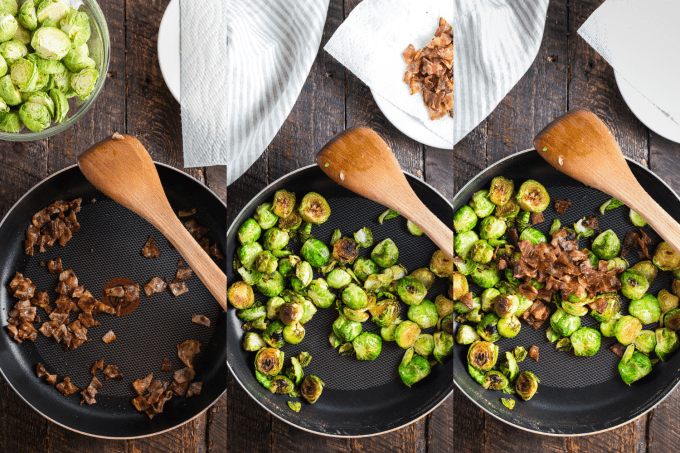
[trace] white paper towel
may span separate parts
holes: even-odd
[[[409,87],[403,80],[406,66],[401,53],[412,43],[416,49],[424,47],[433,39],[441,16],[451,24],[454,20],[453,5],[450,1],[434,0],[364,0],[356,7],[331,38],[324,49],[346,67],[374,91],[403,111],[417,118],[430,130],[453,145],[453,119],[449,116],[433,121],[429,119],[429,113],[420,94],[411,96]]]
[[[674,122],[680,125],[680,0],[608,0],[587,19],[578,32],[616,71],[622,77]]]

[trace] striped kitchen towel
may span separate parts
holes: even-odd
[[[541,44],[549,0],[454,0],[454,20],[453,25],[455,41],[454,78],[454,145],[464,137],[487,117],[526,72],[534,60]]]
[[[226,150],[227,184],[231,184],[249,168],[265,150],[284,122],[296,102],[318,52],[330,0],[228,0],[226,64],[226,77],[222,85],[226,92],[226,124],[222,125],[220,145]],[[225,108],[221,105],[212,107],[213,97],[202,99],[207,108]]]

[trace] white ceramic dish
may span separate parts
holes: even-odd
[[[167,86],[175,99],[180,103],[180,80],[181,68],[180,45],[180,9],[179,0],[171,0],[163,15],[158,34],[158,54],[159,62],[162,74]]]

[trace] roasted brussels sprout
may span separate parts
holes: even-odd
[[[477,369],[483,371],[489,371],[494,367],[498,358],[498,346],[490,342],[484,341],[473,342],[468,351],[468,364]]]
[[[642,325],[639,319],[633,316],[627,315],[619,319],[616,324],[614,331],[617,340],[623,345],[628,345],[632,343],[642,329]]]
[[[663,326],[675,331],[680,330],[680,309],[674,308],[663,315]]]
[[[478,263],[483,264],[489,263],[492,259],[494,254],[494,248],[489,245],[487,241],[483,240],[475,241],[469,251],[469,258],[474,261]]]
[[[276,296],[277,297],[272,297],[267,301],[266,308],[266,315],[267,319],[271,319],[271,320],[279,318],[279,311],[281,306],[285,304],[285,300],[283,298]]]
[[[324,197],[314,192],[309,192],[302,199],[298,211],[303,220],[310,223],[319,225],[325,222],[329,218],[331,211],[329,204]],[[293,198],[293,205],[294,203],[294,196]]]
[[[500,176],[494,178],[491,182],[489,197],[490,201],[497,205],[503,205],[510,200],[514,190],[514,185],[512,181]]]
[[[517,378],[515,385],[515,390],[517,393],[523,400],[528,401],[534,396],[537,391],[540,381],[536,375],[529,371],[522,371]]]
[[[498,371],[492,370],[485,374],[482,386],[483,388],[493,390],[503,390],[509,385],[509,381],[507,377]]]
[[[417,224],[416,224],[410,220],[407,220],[407,230],[414,236],[422,236],[424,233]]]
[[[398,319],[400,312],[400,307],[398,302],[394,301],[381,301],[371,308],[369,310],[372,316],[372,320],[378,327],[390,327]]]
[[[255,358],[255,369],[267,376],[274,376],[279,374],[283,368],[284,358],[284,353],[278,349],[274,348],[264,348],[259,350]]]
[[[433,353],[435,346],[434,339],[433,335],[427,334],[420,334],[413,346],[415,353],[425,358],[426,358]]]
[[[497,328],[498,334],[502,337],[509,338],[513,338],[520,332],[521,328],[521,324],[519,320],[516,316],[512,315],[511,316],[503,317],[498,321]]]
[[[634,345],[636,349],[643,353],[648,354],[654,351],[656,344],[656,335],[654,331],[648,330],[642,330],[638,335],[634,341]]]
[[[365,311],[352,309],[346,306],[342,306],[342,311],[343,315],[352,321],[363,322],[367,321],[369,318],[369,314]]]
[[[311,404],[315,403],[321,395],[323,388],[325,385],[317,376],[310,375],[305,377],[305,378],[301,385],[300,390],[301,395]]]
[[[326,285],[325,281],[322,279],[318,279],[311,282],[309,286],[307,291],[307,295],[316,306],[320,308],[327,308],[331,306],[337,297],[330,291]]]
[[[366,307],[368,303],[368,298],[366,292],[356,284],[352,283],[343,290],[342,295],[342,299],[343,303],[352,309],[359,310]]]
[[[550,319],[550,325],[554,332],[563,337],[567,337],[573,334],[580,326],[580,317],[573,315],[567,313],[560,308],[558,308]]]
[[[405,354],[398,368],[398,371],[401,378],[405,385],[410,386],[418,382],[429,375],[431,368],[427,359],[419,355],[414,355],[414,349],[409,349]]]
[[[336,268],[329,273],[327,277],[328,286],[335,289],[341,289],[350,284],[352,280],[349,274],[346,270],[340,268]]]
[[[278,221],[278,217],[271,211],[272,207],[271,203],[266,203],[259,205],[256,209],[256,211],[253,215],[254,220],[256,220],[261,229],[266,230],[275,226]]]
[[[489,313],[484,316],[481,321],[477,324],[476,329],[480,337],[486,341],[493,342],[497,341],[501,336],[498,331],[498,323],[500,319],[495,313]]]
[[[285,287],[285,281],[282,275],[279,272],[275,271],[269,275],[263,276],[262,280],[256,285],[257,289],[266,297],[271,297],[278,296]]]
[[[639,272],[631,269],[627,269],[621,274],[620,279],[622,284],[621,291],[624,296],[630,299],[640,299],[646,293],[649,288],[649,283],[643,275]]]
[[[406,349],[410,348],[417,339],[421,332],[420,327],[415,322],[409,321],[402,321],[397,327],[394,334],[395,340],[398,345],[403,348]]]
[[[617,312],[618,314],[621,306],[619,294],[615,292],[611,292],[609,293],[605,293],[595,297],[593,302],[598,304],[602,302],[602,301],[606,301],[606,307],[602,314],[595,309],[591,309],[591,316],[599,322],[604,322],[610,320]]]
[[[458,328],[456,336],[456,342],[464,345],[471,344],[476,341],[480,341],[481,339],[473,327],[465,324],[461,324]]]
[[[348,320],[344,315],[340,315],[333,324],[333,331],[338,338],[342,342],[350,342],[359,335],[362,331],[362,323]]]
[[[284,231],[290,232],[297,231],[302,225],[302,219],[297,212],[293,211],[289,216],[279,218],[278,228]],[[310,226],[312,224],[306,223]]]
[[[529,240],[533,245],[546,242],[546,237],[539,230],[529,227],[524,229],[520,235],[519,239],[520,241]]]
[[[421,329],[426,329],[434,326],[437,324],[438,316],[436,305],[430,301],[424,300],[419,305],[412,305],[409,307],[407,315],[408,319],[418,324]]]
[[[419,280],[425,287],[427,291],[433,285],[435,281],[435,276],[432,271],[426,268],[420,268],[413,271],[410,276],[415,278]]]
[[[283,331],[285,327],[284,323],[280,321],[276,320],[276,321],[271,322],[263,332],[262,335],[263,339],[267,344],[273,348],[279,349],[285,345],[285,341],[283,337]]]
[[[658,273],[658,269],[649,259],[644,261],[640,261],[630,268],[636,271],[643,275],[650,285],[655,279]]]
[[[458,272],[454,272],[452,278],[452,287],[453,289],[452,298],[454,301],[458,299],[469,292],[469,286],[466,277]]]
[[[650,359],[642,353],[634,352],[628,361],[621,360],[618,365],[618,369],[621,377],[626,384],[629,385],[647,375],[652,371],[652,365]]]
[[[463,233],[457,234],[454,239],[454,247],[456,255],[464,259],[468,258],[469,252],[473,245],[480,238],[475,231],[468,231]]]
[[[507,203],[501,206],[497,206],[494,213],[496,217],[502,220],[508,220],[517,218],[517,217],[520,212],[520,205],[511,198]],[[528,211],[526,214],[529,215]]]
[[[461,233],[472,230],[477,224],[477,216],[472,208],[468,206],[463,206],[455,213],[454,218],[454,228],[457,233]]]
[[[648,225],[647,224],[647,223],[641,216],[631,209],[629,211],[629,218],[634,226],[642,228]]]
[[[490,288],[495,286],[500,280],[501,273],[497,269],[495,263],[490,263],[486,265],[480,266],[472,272],[470,276],[475,283],[479,286],[483,288]]]
[[[284,190],[278,190],[274,195],[274,199],[272,205],[272,212],[279,217],[288,217],[292,213],[295,206],[296,198],[295,194]]]
[[[618,312],[607,321],[600,323],[600,331],[604,337],[615,337],[615,328],[618,321],[623,316]]]
[[[363,227],[358,231],[354,233],[354,239],[358,246],[364,248],[368,248],[372,246],[374,238],[371,230],[367,227]]]
[[[666,271],[671,271],[680,268],[680,256],[667,242],[663,241],[657,247],[652,260],[654,264],[661,270]]]
[[[469,204],[475,213],[478,218],[483,218],[491,215],[496,207],[496,205],[489,200],[489,190],[480,190],[473,195]]]
[[[355,262],[353,267],[353,271],[355,275],[359,280],[363,282],[367,279],[369,275],[375,274],[379,272],[379,268],[377,264],[370,259],[359,257]]]
[[[357,244],[354,240],[349,238],[343,237],[336,241],[333,245],[332,258],[337,261],[346,264],[351,263],[358,257],[359,251]]]
[[[385,291],[389,289],[392,282],[394,280],[393,275],[391,268],[384,269],[383,273],[369,275],[364,284],[364,289],[369,293],[376,294]]]
[[[380,335],[384,341],[395,341],[395,335],[396,329],[402,321],[401,319],[397,318],[391,326],[385,327],[380,328]]]
[[[251,286],[241,280],[232,284],[228,290],[228,300],[236,309],[246,309],[251,307],[254,303],[254,294]]]
[[[547,191],[543,185],[534,180],[526,180],[520,187],[516,197],[519,204],[524,211],[535,212],[542,212],[547,208],[550,202],[550,198]]]
[[[445,316],[441,319],[441,327],[442,331],[449,332],[447,333],[453,334],[453,313],[450,314]]]
[[[415,277],[407,276],[398,281],[397,291],[401,300],[408,305],[420,305],[427,293],[427,290],[420,280]]]
[[[304,313],[304,306],[300,303],[284,303],[279,309],[279,316],[282,322],[286,325],[291,325],[297,323],[302,317]]]
[[[267,347],[267,345],[259,334],[252,332],[247,332],[244,337],[243,346],[244,350],[253,352],[258,351],[263,348]]]
[[[245,244],[239,247],[236,252],[238,258],[243,267],[247,269],[252,269],[255,261],[259,253],[263,251],[262,246],[256,242]]]
[[[257,222],[252,218],[248,218],[241,226],[238,231],[238,235],[239,241],[243,244],[248,244],[252,243],[256,241],[260,238],[261,232],[261,228]]]
[[[504,235],[507,227],[506,222],[494,216],[488,216],[481,221],[480,226],[480,234],[481,238],[486,240],[493,239],[497,239]],[[456,253],[462,257],[458,251],[456,247]],[[473,240],[473,244],[477,239],[476,237],[474,242]],[[457,239],[460,235],[456,236]]]
[[[261,273],[266,274],[270,274],[277,270],[278,264],[278,259],[269,251],[261,251],[256,257],[252,265],[253,269]]]
[[[573,333],[570,338],[573,349],[576,356],[584,356],[589,357],[595,355],[599,350],[601,342],[601,336],[600,332],[593,328],[589,327],[581,327]]]
[[[493,306],[496,313],[499,317],[508,317],[513,316],[519,307],[519,298],[515,295],[510,295],[498,294],[493,300]],[[483,292],[482,297],[485,296]]]
[[[263,238],[263,248],[266,250],[280,250],[287,246],[290,238],[288,232],[287,232],[275,227],[273,227],[265,231]]]
[[[487,312],[494,311],[495,307],[495,299],[502,294],[500,292],[497,288],[487,288],[482,292],[481,297],[481,307],[482,311]]]
[[[632,300],[629,305],[629,313],[639,319],[643,325],[650,324],[656,322],[658,322],[661,312],[660,306],[658,300],[652,294],[646,294],[640,299]]]
[[[282,394],[288,394],[294,390],[294,384],[288,377],[281,375],[277,375],[271,379],[271,385],[269,389],[271,393]]]
[[[357,360],[375,360],[380,355],[382,348],[382,340],[380,336],[374,333],[368,332],[363,332],[352,341]]]
[[[594,240],[592,244],[592,252],[599,258],[603,260],[608,260],[617,256],[620,250],[620,242],[618,237],[614,231],[610,229],[599,234]]]
[[[397,263],[399,256],[399,252],[397,246],[391,239],[387,238],[377,244],[371,253],[371,258],[375,263],[384,268],[391,267]]]
[[[663,288],[658,294],[657,297],[660,307],[662,313],[666,313],[673,309],[678,308],[680,299]]]
[[[328,261],[331,254],[325,244],[319,240],[314,238],[309,238],[303,244],[300,252],[303,258],[313,266],[316,267],[323,267]]]
[[[680,345],[676,332],[668,328],[657,328],[655,332],[656,336],[656,340],[655,353],[660,360],[665,361],[677,350]]]

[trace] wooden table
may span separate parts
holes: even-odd
[[[454,190],[458,190],[480,170],[506,156],[533,146],[533,137],[551,120],[570,109],[585,108],[594,112],[611,128],[624,154],[649,167],[676,191],[680,191],[680,179],[676,176],[680,163],[680,146],[661,137],[648,129],[632,114],[618,91],[612,68],[577,33],[578,29],[604,0],[551,0],[542,44],[536,59],[526,74],[489,117],[455,147]],[[680,415],[680,391],[676,391],[654,410],[625,426],[596,435],[574,438],[541,436],[516,429],[482,412],[460,392],[454,394],[455,425],[454,450],[460,452],[622,452],[676,452],[680,436],[678,426]]]
[[[331,0],[320,50],[299,98],[289,117],[269,147],[250,169],[228,188],[228,224],[253,197],[270,182],[300,167],[315,163],[314,155],[329,139],[346,128],[361,125],[372,127],[385,139],[397,156],[404,169],[426,180],[449,199],[453,197],[452,179],[453,157],[451,150],[443,150],[425,147],[403,135],[386,120],[376,105],[368,87],[322,49],[337,28],[360,0]],[[453,452],[453,398],[449,398],[431,414],[405,428],[381,436],[352,440],[331,438],[311,434],[293,427],[270,415],[249,397],[230,375],[228,382],[227,429],[229,452],[370,452]]]
[[[75,163],[78,155],[94,143],[116,132],[126,132],[139,138],[156,161],[183,168],[180,108],[163,81],[157,57],[157,34],[161,19],[169,0],[99,0],[107,21],[111,38],[111,61],[104,88],[92,110],[74,126],[62,133],[42,141],[23,144],[6,142],[0,143],[0,217],[4,216],[14,203],[30,188],[48,175]],[[112,441],[96,439],[74,433],[47,421],[22,401],[0,377],[0,452],[121,452],[226,452],[226,396],[201,416],[179,428],[159,436],[131,441]],[[185,170],[204,182],[226,201],[226,170],[224,166]]]

